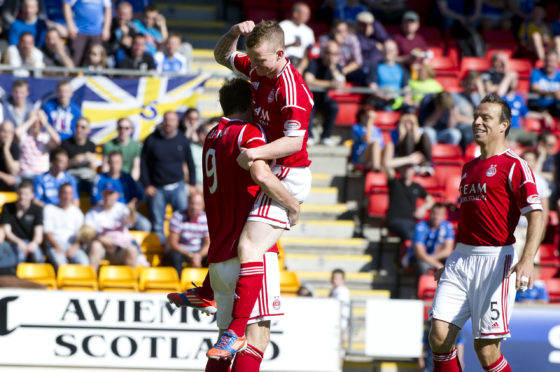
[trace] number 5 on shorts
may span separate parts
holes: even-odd
[[[494,321],[498,320],[500,316],[500,313],[498,309],[498,302],[496,301],[492,301],[491,304],[491,319]]]

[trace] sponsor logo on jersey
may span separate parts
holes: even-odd
[[[487,183],[482,184],[478,183],[473,183],[471,184],[465,184],[460,186],[460,191],[462,196],[461,198],[461,202],[473,201],[478,200],[486,200],[487,196],[486,197],[487,191]]]
[[[269,94],[267,99],[268,103],[272,103],[274,99],[274,92],[272,89]]]
[[[500,328],[499,324],[497,323],[499,322],[494,322],[491,327],[492,329],[496,328]]]
[[[258,121],[259,123],[267,126],[270,120],[270,116],[268,111],[261,108],[262,107],[257,107],[259,108],[254,109],[255,113],[255,115],[258,119]]]
[[[297,130],[301,128],[301,125],[299,121],[295,120],[287,120],[284,124],[284,129],[288,131],[293,130]]]
[[[491,165],[486,172],[486,176],[489,177],[490,177],[494,176],[497,172],[496,165]]]
[[[527,202],[531,204],[538,203],[540,203],[541,199],[539,195],[538,194],[534,194],[527,197]]]
[[[280,297],[276,296],[275,295],[273,303],[273,307],[275,310],[279,310],[281,306],[281,304]]]

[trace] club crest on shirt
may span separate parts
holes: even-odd
[[[279,310],[281,306],[281,302],[279,297],[275,295],[273,303],[273,307],[275,310]]]
[[[267,99],[268,103],[272,103],[274,99],[274,90],[271,90],[269,94]]]
[[[494,176],[497,172],[496,165],[491,165],[486,172],[486,176],[489,177],[490,177]]]

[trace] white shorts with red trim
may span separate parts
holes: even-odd
[[[282,183],[293,196],[297,200],[301,203],[307,198],[310,192],[311,184],[311,173],[308,167],[300,168],[292,168],[274,164],[271,168],[272,172],[280,179]],[[263,192],[261,191],[258,195],[252,210],[248,217],[248,221],[256,221],[283,228],[290,229],[288,218],[287,210]]]
[[[217,324],[220,329],[227,329],[232,320],[232,314],[235,290],[237,281],[239,277],[240,265],[238,257],[219,263],[210,263],[209,269],[211,284],[217,305]],[[278,259],[278,253],[268,252],[264,256],[264,268],[263,287],[258,297],[250,317],[249,324],[272,319],[284,315],[280,293],[280,277]]]
[[[514,304],[516,292],[515,284],[516,278],[514,274],[507,278],[508,271],[518,261],[513,246],[493,247],[477,247],[458,243],[455,249],[446,261],[445,268],[438,285],[432,306],[431,317],[450,323],[462,328],[468,318],[472,317],[472,332],[473,338],[510,338],[509,322]]]

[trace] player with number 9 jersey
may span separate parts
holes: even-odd
[[[208,263],[222,262],[237,256],[237,245],[239,237],[255,201],[259,188],[252,179],[250,173],[241,169],[236,162],[241,147],[250,148],[266,145],[266,138],[260,126],[234,119],[222,118],[219,123],[207,135],[203,149],[203,176],[205,206],[211,240],[208,257]]]

